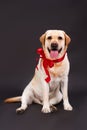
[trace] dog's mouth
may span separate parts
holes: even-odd
[[[55,49],[50,48],[52,49],[50,49],[49,47],[47,48],[51,58],[53,59],[57,59],[59,54],[62,50],[62,46],[60,49],[55,48]]]

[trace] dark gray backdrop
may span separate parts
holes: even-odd
[[[36,0],[21,1],[17,0],[13,1],[0,1],[0,130],[35,130],[33,129],[41,130],[70,130],[86,130],[87,128],[87,88],[86,78],[87,70],[87,56],[86,51],[87,45],[86,41],[87,37],[87,13],[86,15],[87,9],[87,4],[86,0],[57,0],[42,0],[44,1],[39,0],[35,1]],[[72,40],[68,50],[68,53],[71,65],[71,69],[69,77],[69,93],[70,101],[74,109],[72,112],[68,112],[64,111],[62,103],[58,104],[58,111],[54,113],[45,115],[41,113],[41,106],[35,104],[31,105],[29,109],[22,115],[17,115],[14,110],[19,107],[20,103],[10,104],[3,104],[3,100],[8,97],[20,95],[25,87],[29,82],[33,76],[34,72],[34,69],[36,65],[36,56],[37,58],[36,49],[41,46],[39,39],[40,35],[44,33],[47,29],[62,29],[70,36]]]

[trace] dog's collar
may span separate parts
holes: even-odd
[[[48,67],[52,68],[54,65],[54,63],[57,63],[63,61],[65,57],[66,51],[64,54],[61,58],[54,60],[50,60],[46,58],[44,52],[42,48],[38,48],[40,49],[37,49],[37,54],[39,54],[41,56],[39,57],[43,59],[43,65],[45,72],[47,76],[47,78],[45,80],[47,83],[51,80],[48,69]]]

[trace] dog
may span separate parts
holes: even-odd
[[[15,97],[6,99],[5,101],[6,103],[17,102],[21,102],[21,106],[18,108],[16,110],[17,113],[21,113],[25,111],[27,109],[28,105],[32,104],[32,102],[34,102],[42,105],[42,110],[40,110],[44,113],[49,113],[57,109],[54,105],[58,104],[59,103],[63,100],[64,111],[65,110],[69,111],[73,110],[73,108],[70,104],[69,102],[68,91],[68,77],[70,66],[70,65],[67,54],[67,50],[68,46],[71,41],[71,38],[62,30],[48,30],[43,34],[42,34],[40,38],[40,42],[42,43],[42,48],[38,48],[37,52],[40,56],[37,66],[35,69],[35,73],[34,76],[30,82],[24,90],[22,96]]]

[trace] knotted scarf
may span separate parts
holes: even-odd
[[[37,54],[39,54],[41,56],[39,57],[43,59],[43,65],[45,72],[47,76],[45,79],[45,80],[47,83],[50,82],[51,79],[50,76],[48,69],[48,67],[52,68],[54,65],[54,63],[56,63],[60,62],[64,59],[66,52],[64,54],[61,58],[54,60],[47,59],[42,48],[38,48],[40,49],[37,49]]]

